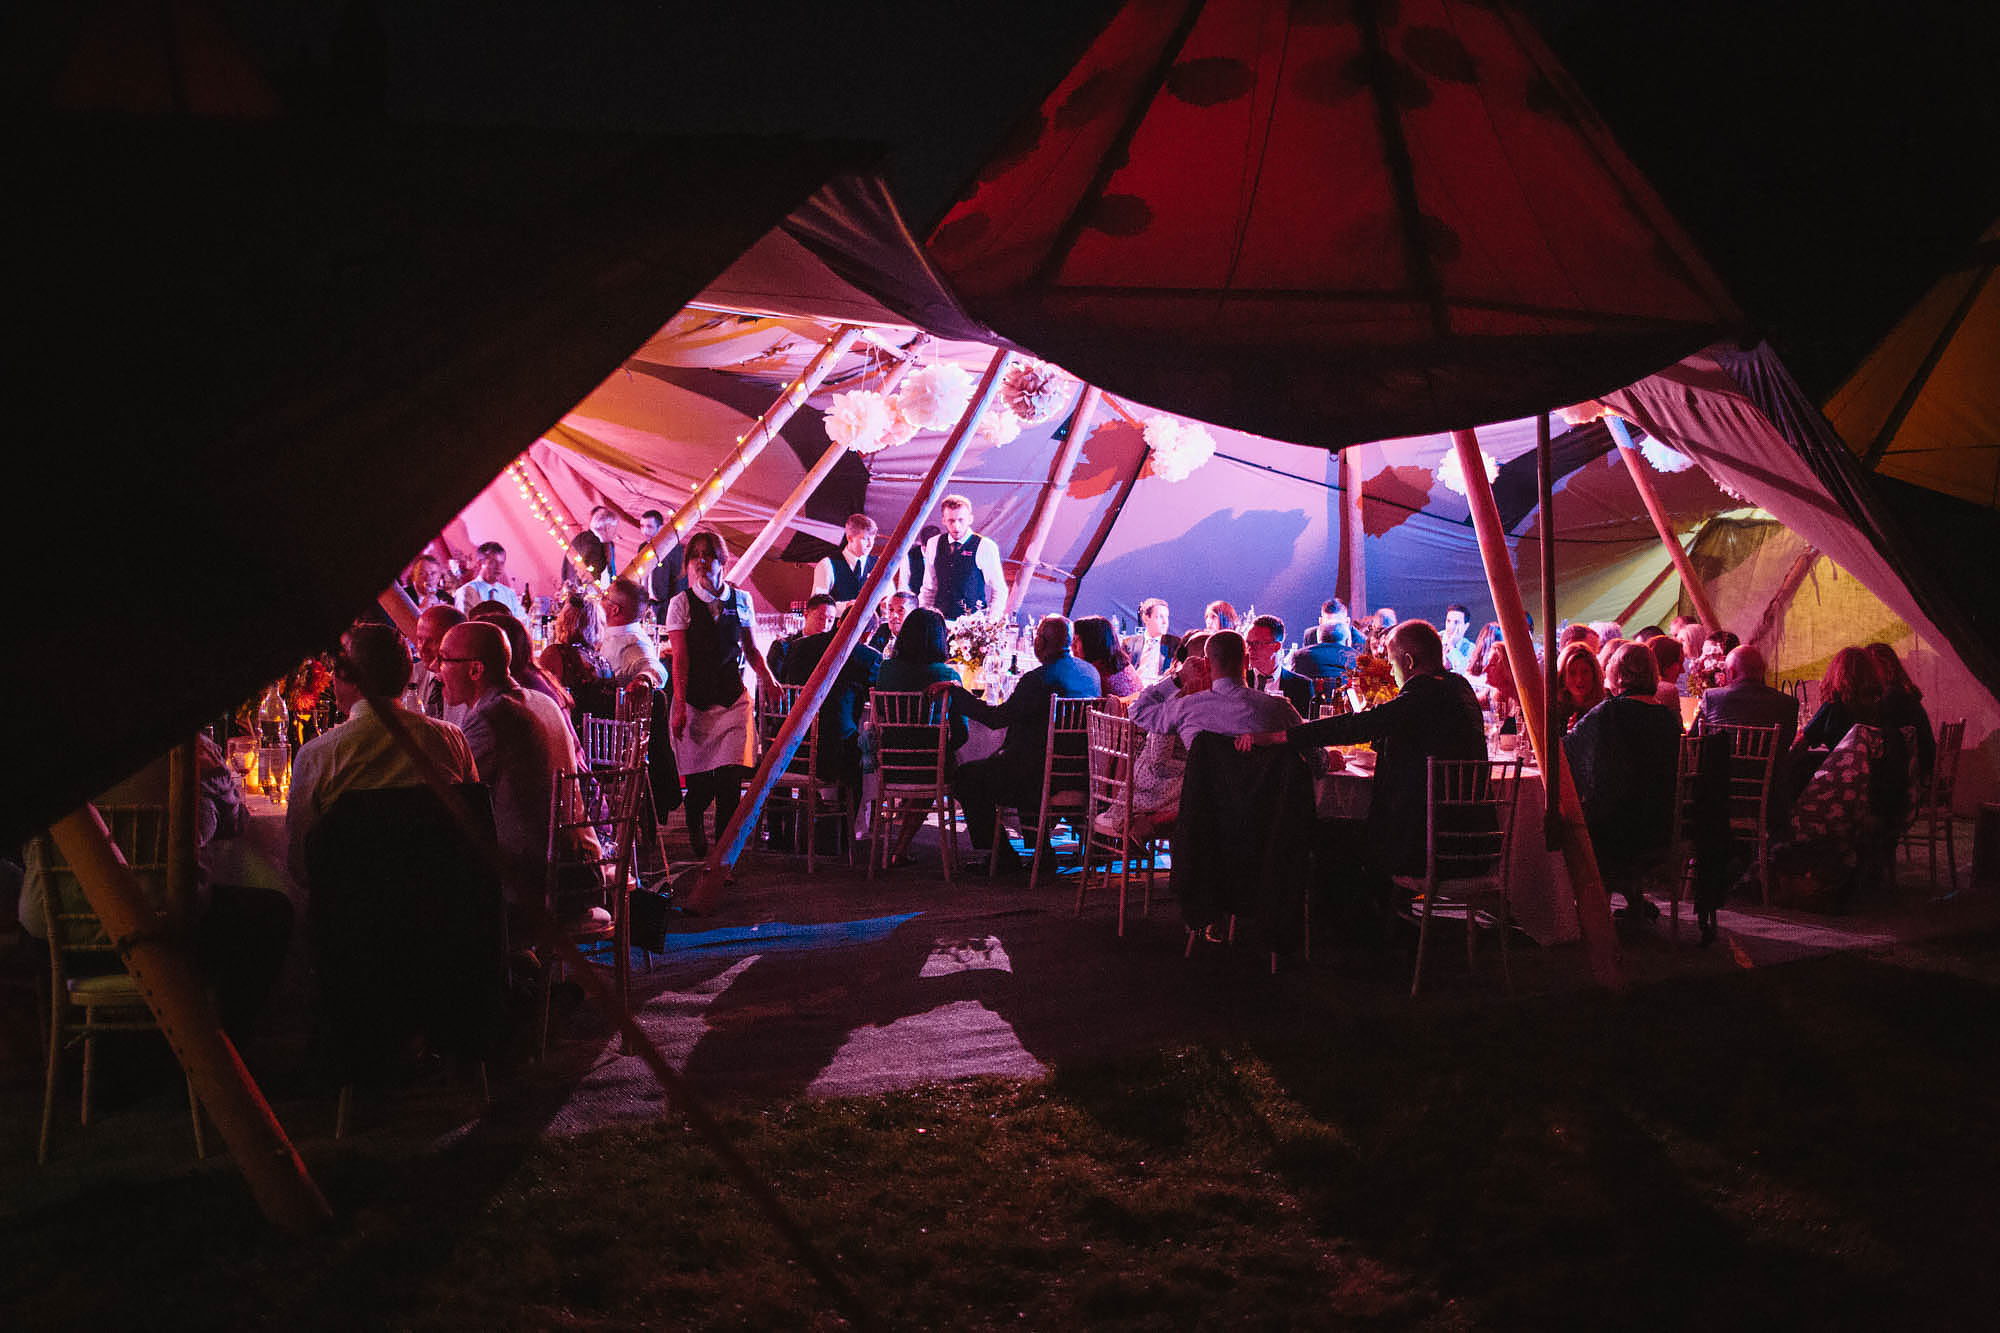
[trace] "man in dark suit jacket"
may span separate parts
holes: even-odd
[[[860,721],[863,708],[880,671],[883,656],[865,644],[858,644],[849,656],[819,712],[821,755],[817,768],[822,777],[832,777],[858,791],[860,783]],[[794,641],[776,675],[782,685],[805,685],[831,645],[838,626],[828,616],[826,628]]]
[[[1049,711],[1054,698],[1095,698],[1101,693],[1097,670],[1072,655],[1073,629],[1068,619],[1051,614],[1038,623],[1033,646],[1040,665],[1022,676],[1011,695],[1002,704],[990,705],[957,685],[939,683],[931,689],[950,693],[954,713],[1007,731],[999,753],[958,767],[953,790],[965,811],[970,839],[976,852],[993,851],[998,869],[1017,869],[1021,861],[1008,840],[995,840],[996,807],[1003,799],[1025,812],[1037,808],[1045,765]]]
[[[685,558],[682,543],[672,542],[649,567],[645,589],[653,618],[664,620],[666,606],[675,594],[686,589]],[[666,517],[658,509],[648,509],[640,516],[641,538],[648,543],[666,525]]]
[[[1767,727],[1775,725],[1780,728],[1777,745],[1780,755],[1790,750],[1797,732],[1799,716],[1798,702],[1790,693],[1769,687],[1765,682],[1767,666],[1761,651],[1747,644],[1733,649],[1725,660],[1726,684],[1709,689],[1701,696],[1695,730],[1714,725]]]
[[[1301,718],[1310,719],[1313,714],[1314,695],[1312,681],[1279,665],[1279,656],[1285,634],[1284,622],[1276,615],[1260,615],[1252,621],[1246,637],[1251,674],[1247,683],[1250,689],[1268,692],[1274,672],[1278,691],[1290,702]]]
[[[1162,598],[1146,598],[1139,606],[1141,632],[1123,638],[1122,645],[1136,670],[1149,682],[1168,672],[1176,660],[1181,639],[1168,631],[1169,615],[1168,603]]]

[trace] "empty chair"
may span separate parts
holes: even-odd
[[[949,885],[955,870],[957,819],[948,781],[950,718],[945,699],[925,692],[877,691],[870,693],[870,723],[874,733],[880,785],[872,799],[868,876],[871,880],[878,864],[885,866],[903,824],[938,812],[944,876]]]
[[[1772,871],[1771,854],[1770,810],[1780,728],[1725,725],[1710,725],[1705,728],[1729,737],[1732,755],[1729,777],[1729,828],[1736,839],[1751,845],[1760,880],[1763,905],[1770,905]]]
[[[125,971],[117,950],[51,835],[37,837],[30,865],[38,860],[44,880],[43,917],[50,957],[49,1021],[42,1120],[36,1161],[46,1163],[50,1147],[55,1095],[63,1053],[72,1046],[82,1046],[81,1125],[90,1124],[97,1038],[108,1032],[157,1030],[158,1024],[132,976]],[[163,880],[166,872],[166,812],[161,806],[103,806],[97,810],[126,864],[139,876]],[[197,1156],[206,1156],[201,1110],[189,1080],[188,1096]]]
[[[1518,800],[1521,760],[1443,760],[1433,757],[1428,760],[1426,862],[1423,876],[1395,876],[1397,886],[1422,895],[1417,952],[1411,990],[1413,999],[1420,991],[1432,919],[1441,901],[1462,905],[1466,922],[1468,967],[1474,963],[1478,912],[1486,907],[1500,935],[1503,975],[1509,991],[1512,987],[1508,937],[1511,930],[1511,839]]]
[[[854,815],[845,790],[834,775],[827,772],[821,758],[822,718],[816,714],[786,768],[778,775],[766,803],[766,815],[786,806],[797,812],[797,837],[803,841],[808,875],[816,870],[816,832],[823,820],[835,820],[846,859],[851,865]],[[760,693],[757,708],[759,748],[771,746],[804,692],[805,686],[783,685],[774,699]]]
[[[579,948],[609,944],[613,947],[615,991],[620,1008],[629,1008],[630,894],[636,883],[641,806],[648,792],[646,767],[636,756],[624,768],[556,774],[551,799],[547,901],[557,924]],[[546,1055],[556,960],[547,959],[542,970],[542,999],[537,1046],[539,1055]]]
[[[1955,783],[1966,724],[1964,718],[1941,724],[1938,732],[1935,761],[1929,778],[1921,786],[1913,819],[1900,839],[1904,848],[1922,843],[1927,849],[1930,888],[1935,892],[1937,885],[1937,845],[1941,837],[1946,845],[1952,892],[1957,891],[1957,877],[1953,808],[1955,797]]]
[[[1087,749],[1087,720],[1091,713],[1106,707],[1106,698],[1057,698],[1049,700],[1048,727],[1038,812],[1036,845],[1030,872],[1030,890],[1035,889],[1054,823],[1060,815],[1069,814],[1080,818],[1088,802],[1089,760]],[[1007,808],[1003,802],[996,811],[995,840],[997,848],[1004,833],[1004,814]],[[1017,809],[1013,812],[1027,833],[1026,812]],[[989,872],[998,863],[998,857],[989,862]]]

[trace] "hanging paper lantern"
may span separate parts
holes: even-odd
[[[880,393],[870,390],[857,390],[835,394],[825,418],[825,428],[830,439],[845,446],[854,453],[866,455],[877,451],[885,446],[895,425],[890,405]]]
[[[1003,376],[1000,390],[1001,400],[1010,411],[1024,423],[1039,424],[1053,419],[1068,408],[1079,383],[1076,379],[1050,363],[1024,358],[1011,366]]]
[[[1438,481],[1451,490],[1461,495],[1467,495],[1466,483],[1457,449],[1453,447],[1446,451],[1436,474]],[[1499,464],[1481,448],[1480,454],[1487,480],[1490,484],[1497,476]]]
[[[1144,438],[1151,452],[1152,473],[1164,481],[1181,482],[1215,453],[1215,441],[1203,425],[1164,415],[1157,415],[1148,420],[1144,429]]]
[[[978,436],[988,443],[997,446],[1004,446],[1019,436],[1022,424],[1020,418],[1003,405],[995,404],[990,406],[981,419],[978,428]]]
[[[1640,452],[1646,461],[1654,470],[1664,474],[1672,474],[1686,471],[1694,465],[1692,458],[1647,435],[1641,438],[1639,445]]]
[[[974,388],[972,377],[963,368],[951,363],[937,363],[912,370],[903,381],[897,397],[902,414],[920,429],[942,431],[951,429],[962,416],[971,398]]]
[[[885,401],[891,425],[883,437],[882,447],[898,446],[907,443],[918,431],[918,425],[904,415],[899,402],[896,398],[890,398]]]

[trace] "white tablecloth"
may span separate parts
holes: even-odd
[[[1565,863],[1560,853],[1546,851],[1543,833],[1545,792],[1538,768],[1523,769],[1512,837],[1510,890],[1516,919],[1527,934],[1544,945],[1581,937]],[[1355,820],[1366,819],[1373,791],[1373,768],[1341,767],[1341,755],[1336,751],[1329,756],[1330,771],[1315,785],[1319,817]]]
[[[285,892],[302,912],[304,905],[303,893],[292,881],[287,869],[286,807],[258,794],[247,794],[244,802],[251,818],[245,832],[236,837],[212,840],[202,852],[211,882],[272,889]]]

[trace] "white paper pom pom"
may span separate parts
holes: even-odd
[[[1031,359],[1017,361],[1003,376],[1000,389],[1002,402],[1025,424],[1039,424],[1053,419],[1067,409],[1079,384],[1077,380],[1050,363]]]
[[[952,363],[939,363],[913,369],[903,381],[897,397],[903,415],[920,429],[941,431],[951,429],[962,416],[974,390],[973,379],[966,370]]]
[[[1148,420],[1144,429],[1144,438],[1151,452],[1151,467],[1154,475],[1165,481],[1176,482],[1184,479],[1209,459],[1215,452],[1215,441],[1203,425],[1164,415],[1157,415]]]
[[[1467,495],[1467,488],[1457,449],[1453,447],[1446,450],[1436,475],[1438,480],[1449,489],[1461,495]],[[1480,454],[1488,483],[1497,478],[1498,463],[1481,448]]]
[[[1641,438],[1639,449],[1646,462],[1656,471],[1666,475],[1686,471],[1694,465],[1691,458],[1648,435]]]
[[[890,406],[880,393],[869,390],[858,390],[835,394],[825,418],[825,428],[830,439],[857,454],[869,454],[883,448],[894,425]]]
[[[978,435],[989,444],[1003,446],[1013,441],[1020,433],[1022,424],[1019,417],[1002,405],[993,403],[981,418],[978,428]]]
[[[890,421],[889,427],[882,438],[882,447],[899,446],[908,442],[918,431],[917,424],[904,416],[899,403],[895,398],[886,399],[886,407]]]

